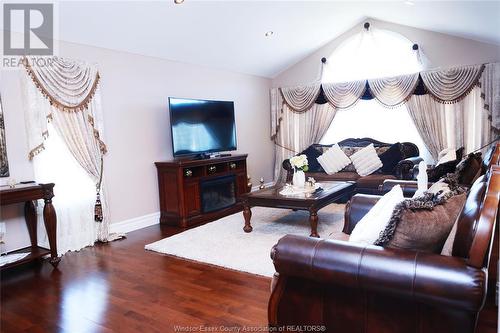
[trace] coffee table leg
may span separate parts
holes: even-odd
[[[317,231],[318,218],[316,210],[312,209],[310,211],[310,217],[309,219],[311,227],[311,232],[310,237],[320,238],[318,237],[320,237]]]
[[[245,205],[243,210],[243,214],[245,221],[245,225],[243,229],[246,233],[248,233],[252,231],[253,229],[250,223],[251,218],[252,214],[250,208],[250,206],[246,205]]]

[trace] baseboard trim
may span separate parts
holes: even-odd
[[[154,213],[134,218],[111,224],[110,227],[110,233],[126,233],[141,229],[147,227],[154,225],[159,224],[160,212]],[[274,182],[270,182],[263,184],[266,188],[274,185]],[[252,187],[251,192],[259,190],[259,185]]]
[[[115,223],[110,224],[110,233],[127,233],[157,224],[159,224],[160,212],[156,212],[151,214],[145,215]]]

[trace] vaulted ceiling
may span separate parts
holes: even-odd
[[[182,5],[175,5],[173,0],[158,1],[66,1],[59,3],[59,38],[63,40],[206,66],[268,77],[273,77],[290,66],[368,17],[500,45],[500,1],[393,1],[389,2],[369,1],[207,1],[186,0]],[[275,32],[271,37],[264,37],[267,31]]]

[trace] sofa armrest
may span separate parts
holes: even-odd
[[[349,201],[346,206],[345,211],[343,233],[350,234],[356,225],[366,214],[375,204],[381,197],[377,195],[355,194]]]
[[[409,180],[396,180],[386,179],[388,180],[384,180],[383,184],[379,187],[380,192],[384,194],[390,191],[394,186],[399,185],[400,185],[403,191],[403,195],[406,197],[413,197],[413,196],[416,192],[418,188],[418,184],[417,181]],[[433,182],[429,182],[428,184],[428,188],[434,184]]]
[[[410,180],[414,179],[414,175],[413,171],[414,167],[418,165],[423,160],[421,157],[417,156],[418,157],[410,157],[400,161],[397,165],[395,169],[395,175],[397,179],[406,180]]]
[[[361,246],[353,243],[291,235],[287,235],[279,240],[273,251],[274,266],[281,277],[295,277],[313,281],[322,284],[355,289],[370,293],[384,294],[434,306],[452,307],[469,311],[479,311],[483,305],[486,289],[486,271],[467,266],[465,259],[399,249],[384,248],[376,246]]]

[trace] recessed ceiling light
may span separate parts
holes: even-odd
[[[174,0],[174,3],[177,4],[181,4],[185,1],[183,0]]]
[[[270,37],[273,36],[274,32],[272,31],[267,31],[265,34],[266,37]]]
[[[414,2],[412,1],[406,1],[404,2],[406,5],[413,6],[414,4]]]

